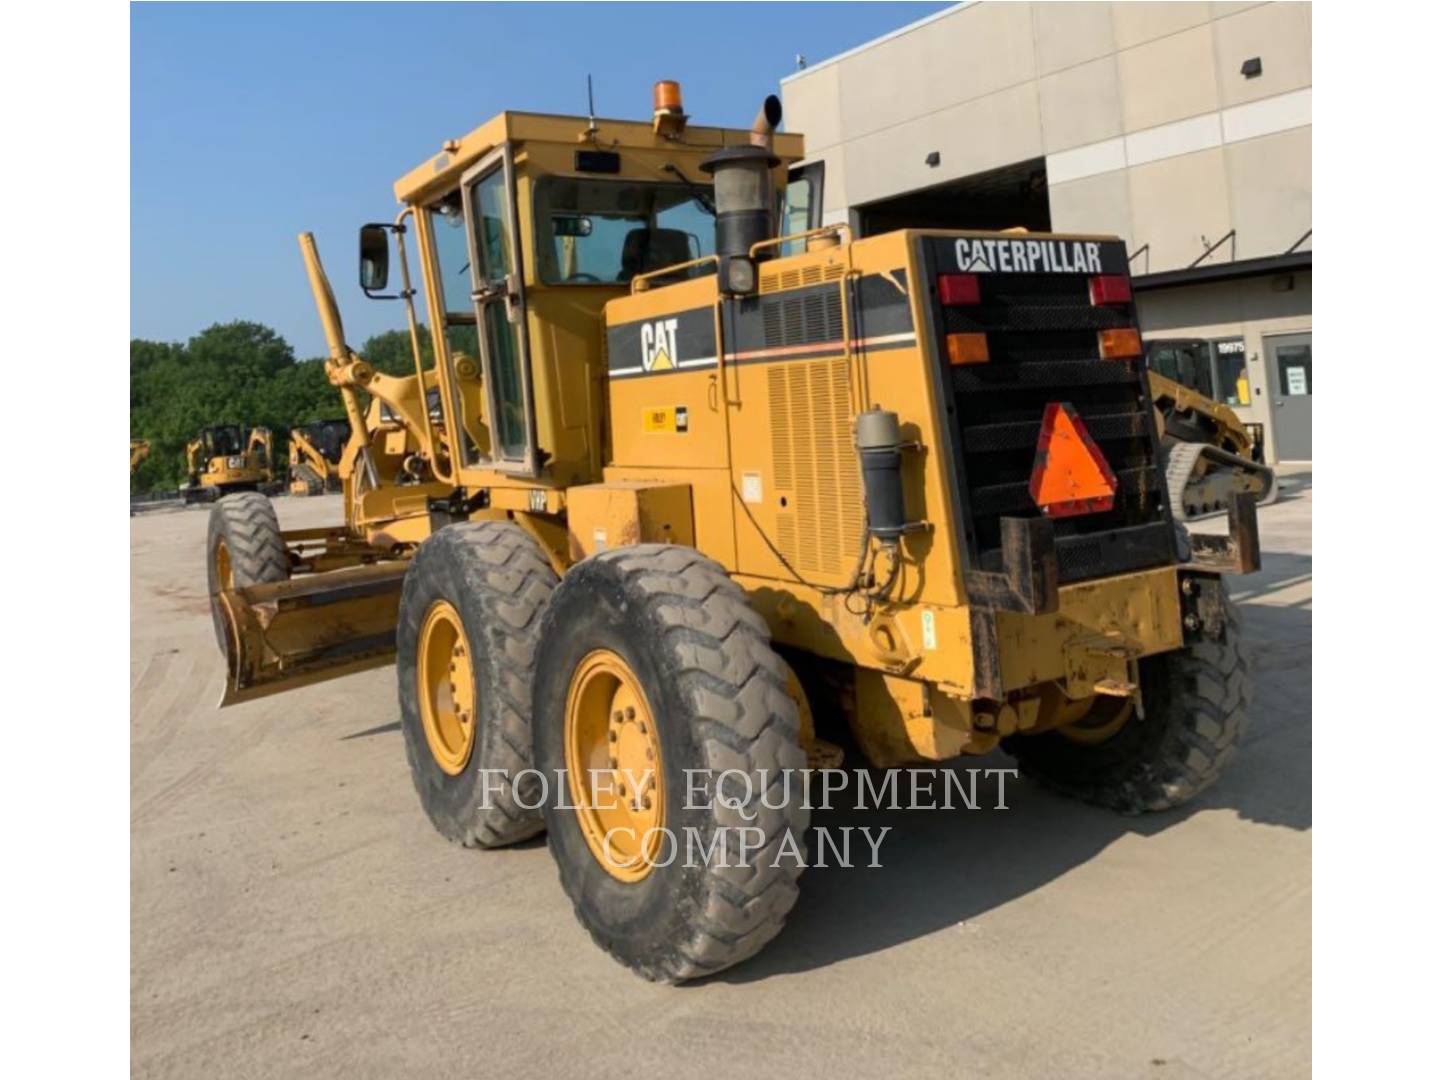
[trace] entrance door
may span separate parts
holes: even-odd
[[[1312,404],[1313,386],[1311,333],[1301,333],[1271,336],[1264,339],[1268,374],[1274,403],[1272,413],[1275,456],[1277,461],[1310,461],[1312,456]]]
[[[528,361],[523,281],[514,200],[513,168],[508,144],[487,155],[462,177],[463,202],[467,221],[471,273],[484,380],[488,397],[492,450],[491,468],[534,477],[538,472],[531,370]]]

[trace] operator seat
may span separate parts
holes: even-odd
[[[627,232],[622,249],[620,281],[629,282],[636,276],[688,261],[693,258],[689,234],[683,230],[640,227]],[[689,273],[683,270],[656,280],[656,284],[666,284],[688,279]]]

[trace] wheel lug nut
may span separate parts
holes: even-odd
[[[613,722],[617,723],[621,723],[625,718],[623,713],[617,710],[613,715]]]
[[[611,743],[618,741],[618,733],[611,729],[608,734],[608,738]]]
[[[634,706],[628,706],[625,710],[625,719],[632,720],[634,719],[636,714]]]

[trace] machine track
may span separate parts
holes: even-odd
[[[1225,511],[1231,491],[1254,491],[1258,505],[1266,505],[1278,498],[1278,487],[1273,470],[1266,466],[1208,444],[1195,442],[1175,442],[1168,447],[1166,454],[1165,479],[1173,513],[1178,520],[1195,520]]]

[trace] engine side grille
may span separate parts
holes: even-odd
[[[989,571],[1001,570],[1000,517],[1040,515],[1028,489],[1045,409],[1050,402],[1067,402],[1075,409],[1117,477],[1117,492],[1112,510],[1053,520],[1061,581],[1071,581],[1165,563],[1173,558],[1173,541],[1142,363],[1101,359],[1098,349],[1098,330],[1136,325],[1133,307],[1091,305],[1088,273],[979,273],[980,304],[944,307],[935,295],[934,280],[939,273],[959,271],[951,240],[927,236],[922,258],[930,279],[939,372],[952,425],[953,453],[971,568]],[[987,363],[952,367],[942,357],[946,333],[985,333],[991,359]],[[1124,269],[1123,244],[1105,255]]]
[[[839,286],[818,291],[794,292],[760,301],[764,346],[768,348],[805,345],[838,340],[843,336],[843,319]]]
[[[834,359],[798,362],[773,366],[767,372],[767,390],[776,491],[784,496],[788,507],[777,514],[776,545],[788,561],[799,570],[827,574],[849,572],[865,525],[857,456],[850,442],[851,409],[849,363],[843,356]]]

